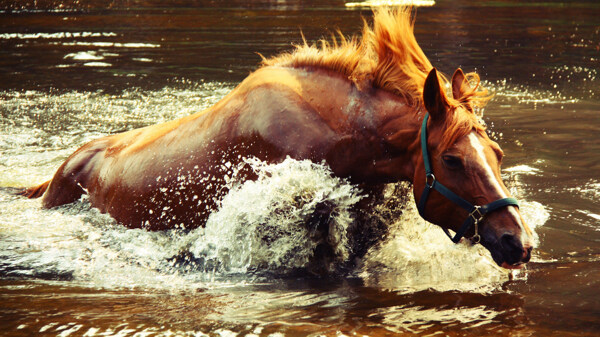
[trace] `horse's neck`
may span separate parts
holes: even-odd
[[[408,105],[404,98],[384,90],[375,89],[364,83],[358,85],[351,82],[345,77],[330,71],[298,69],[293,69],[289,74],[302,89],[303,98],[317,107],[324,122],[328,124],[330,128],[342,134],[349,132],[353,135],[350,143],[348,147],[360,153],[367,152],[373,155],[367,161],[375,164],[374,169],[363,167],[367,175],[371,175],[375,181],[380,179],[389,181],[408,180],[412,181],[414,173],[414,163],[418,160],[419,146],[418,135],[422,118],[415,107]],[[363,166],[359,153],[350,154],[360,162],[355,163],[357,167]],[[356,141],[363,142],[359,147],[351,143]],[[340,147],[342,154],[345,146]]]
[[[345,126],[352,130],[352,137],[343,139],[346,143],[336,147],[335,151],[339,153],[340,161],[347,164],[355,169],[351,175],[360,177],[359,180],[375,183],[405,180],[413,181],[415,163],[418,161],[419,114],[400,97],[391,93],[377,89],[359,89],[353,87],[343,94],[347,97],[346,104],[339,107],[332,105],[329,110],[334,111],[344,111],[346,120]],[[355,158],[353,161],[342,158]]]
[[[390,160],[396,163],[396,171],[392,174],[397,174],[398,180],[407,180],[412,182],[415,168],[419,156],[420,150],[419,132],[422,119],[419,113],[413,107],[406,105],[395,103],[390,105],[386,113],[382,115],[379,126],[378,132],[382,137],[384,141],[390,148]]]
[[[284,97],[298,97],[298,111],[318,112],[323,123],[331,130],[339,135],[338,144],[330,144],[331,150],[328,160],[332,166],[339,165],[339,169],[349,175],[355,175],[354,168],[364,174],[365,178],[373,177],[374,181],[381,177],[385,181],[412,180],[415,143],[418,137],[420,123],[414,108],[408,105],[401,97],[379,89],[371,89],[366,86],[359,88],[345,77],[332,71],[320,69],[302,69],[275,67],[262,68],[251,75],[226,97],[204,114],[194,116],[205,125],[211,124],[221,116],[257,108],[248,103],[246,98],[257,88],[273,87],[278,89],[272,93]],[[236,127],[247,127],[241,121]],[[293,108],[290,102],[287,107],[292,112]],[[269,116],[269,114],[261,112],[260,116]],[[223,127],[227,127],[226,123],[218,123]],[[267,109],[270,104],[265,104],[263,108]]]

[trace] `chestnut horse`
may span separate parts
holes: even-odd
[[[327,163],[336,176],[347,178],[353,183],[369,186],[411,180],[422,216],[430,222],[459,233],[454,241],[465,235],[474,237],[489,250],[497,264],[509,268],[517,268],[530,259],[531,233],[520,215],[518,207],[500,178],[501,148],[490,140],[474,111],[485,103],[487,95],[478,85],[479,76],[457,70],[451,80],[452,97],[447,96],[443,89],[448,81],[432,66],[415,40],[411,9],[381,10],[375,13],[373,26],[365,25],[361,38],[321,41],[319,47],[303,44],[290,53],[263,60],[262,67],[250,75],[229,94],[210,109],[176,120],[101,138],[83,145],[63,163],[50,181],[23,191],[24,196],[43,197],[43,206],[49,208],[73,202],[87,192],[91,204],[126,226],[159,230],[181,226],[189,228],[202,226],[226,191],[226,181],[234,168],[247,157],[255,157],[267,162],[278,162],[287,157]],[[454,195],[450,197],[440,191],[442,187]],[[249,172],[242,179],[253,179]]]

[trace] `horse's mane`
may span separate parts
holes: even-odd
[[[398,9],[380,9],[375,12],[372,27],[365,21],[361,37],[346,38],[339,32],[339,38],[333,36],[331,42],[323,39],[316,45],[309,45],[305,39],[303,44],[297,45],[294,51],[269,58],[263,58],[262,66],[280,66],[300,68],[313,67],[328,69],[342,74],[361,88],[367,84],[391,92],[404,98],[407,104],[415,107],[418,112],[423,106],[423,89],[426,77],[433,67],[418,44],[414,35],[414,19],[412,7],[403,7]],[[465,78],[469,88],[459,100],[448,97],[449,104],[454,108],[464,106],[468,112],[483,107],[490,98],[486,90],[482,90],[479,85],[480,79],[476,73],[468,73]],[[466,130],[484,130],[476,118],[455,113],[447,124],[447,135],[444,139],[449,147],[458,137],[466,135]],[[446,76],[439,75],[442,88],[450,87]],[[458,111],[463,109],[452,109]]]

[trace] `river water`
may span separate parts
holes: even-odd
[[[335,206],[336,257],[343,261],[348,255],[344,232],[352,221],[352,206],[362,197],[359,188],[332,176],[327,166],[290,159],[274,166],[248,159],[260,179],[234,187],[202,230],[153,232],[126,229],[91,207],[86,199],[52,210],[41,209],[40,201],[12,196],[9,187],[28,186],[48,180],[68,155],[91,139],[188,115],[215,104],[259,64],[261,54],[267,56],[288,50],[304,36],[312,42],[339,29],[346,35],[356,34],[371,15],[368,5],[347,6],[343,1],[111,1],[47,1],[0,2],[0,336],[161,336],[275,336],[510,335],[592,336],[600,334],[600,161],[600,105],[598,73],[600,66],[600,3],[589,1],[423,1],[417,12],[416,37],[435,67],[450,75],[458,65],[467,71],[477,71],[495,96],[483,113],[491,133],[507,154],[503,166],[504,180],[522,205],[522,213],[535,232],[537,247],[526,269],[511,273],[495,266],[485,248],[464,244],[452,245],[442,231],[420,219],[404,184],[389,187],[385,200],[373,213],[385,221],[390,231],[350,270],[325,279],[301,272],[318,244],[303,225],[322,201]]]

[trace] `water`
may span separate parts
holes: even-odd
[[[351,261],[353,242],[346,234],[355,217],[351,208],[363,195],[359,188],[332,176],[324,164],[290,160],[273,166],[248,158],[260,179],[242,184],[231,181],[232,190],[203,230],[153,232],[126,229],[91,207],[86,199],[52,210],[41,209],[39,201],[13,197],[5,187],[27,186],[47,180],[68,155],[90,139],[184,116],[213,105],[259,64],[259,53],[269,57],[301,41],[300,29],[310,42],[339,28],[348,36],[361,30],[361,16],[370,17],[368,7],[346,7],[342,1],[174,2],[142,1],[127,5],[92,1],[3,3],[0,23],[0,231],[0,331],[7,336],[139,335],[258,336],[443,334],[447,335],[596,335],[600,333],[599,277],[600,273],[600,164],[598,74],[600,39],[600,6],[595,2],[437,1],[434,6],[418,8],[416,37],[433,64],[448,75],[459,65],[466,71],[477,70],[495,95],[484,114],[491,132],[507,154],[503,166],[504,180],[522,205],[522,213],[536,234],[537,249],[526,269],[511,273],[496,266],[482,246],[451,245],[441,230],[420,219],[405,184],[388,187],[385,200],[374,210],[373,218],[385,222],[390,228],[360,262]],[[324,203],[333,210],[327,237],[310,221]],[[335,248],[327,261],[313,257],[323,244]],[[323,279],[310,272],[327,270],[332,277]]]

